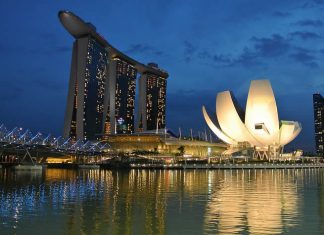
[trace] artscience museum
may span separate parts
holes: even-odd
[[[283,150],[284,146],[296,138],[302,128],[300,123],[295,121],[289,121],[279,120],[276,102],[272,88],[269,80],[252,80],[250,86],[245,111],[241,108],[233,95],[231,91],[224,91],[217,94],[216,101],[216,115],[209,115],[203,105],[202,109],[203,115],[208,126],[218,138],[229,145],[227,152],[229,154],[248,149],[253,150],[253,157],[263,159],[271,159],[279,157]]]

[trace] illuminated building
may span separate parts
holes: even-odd
[[[313,98],[314,116],[315,136],[316,151],[317,155],[322,156],[324,156],[324,99],[321,95],[317,93],[318,94],[313,94]]]
[[[168,156],[173,155],[179,152],[179,147],[183,146],[185,150],[185,154],[189,156],[200,157],[215,156],[221,154],[225,150],[227,146],[222,143],[212,143],[204,141],[179,140],[178,138],[173,138],[168,135],[161,134],[159,135],[155,134],[141,133],[136,134],[128,135],[110,135],[106,136],[106,139],[109,143],[111,147],[115,150],[119,152],[128,152],[130,153],[136,151],[155,151],[162,155],[164,154]]]
[[[96,133],[100,133],[102,131],[104,110],[104,94],[106,87],[106,82],[108,59],[108,52],[102,44],[89,35],[85,35],[84,37],[77,38],[73,45],[72,60],[71,73],[65,121],[65,136],[69,136],[75,139],[83,135],[85,139],[95,139]],[[78,122],[78,120],[85,120],[82,122]]]
[[[140,94],[139,109],[139,122],[138,127],[143,129],[144,131],[149,130],[160,129],[164,129],[166,125],[165,118],[166,114],[166,94],[167,76],[162,76],[152,73],[148,72],[141,75],[139,89]],[[158,68],[158,64],[150,63],[149,66],[153,68]]]
[[[277,158],[283,150],[283,146],[287,144],[297,137],[301,130],[301,124],[294,121],[279,121],[277,107],[271,84],[268,80],[255,80],[251,82],[245,112],[240,108],[233,95],[230,91],[226,91],[218,93],[216,99],[216,121],[213,121],[207,113],[205,107],[201,108],[206,122],[210,128],[221,140],[230,145],[228,153],[250,148],[254,148],[253,157],[263,159]]]
[[[110,126],[115,128],[116,133],[119,134],[134,133],[134,117],[135,99],[135,95],[136,77],[137,71],[134,66],[126,61],[116,57],[111,61],[109,69],[109,73],[110,77],[109,82],[110,92],[110,119]]]
[[[100,139],[105,135],[112,134],[129,134],[134,133],[135,126],[134,119],[136,81],[137,73],[142,74],[142,77],[150,77],[147,81],[151,84],[153,81],[151,77],[156,77],[154,85],[149,86],[150,91],[142,90],[139,92],[146,92],[151,99],[146,99],[151,104],[140,104],[146,106],[151,107],[150,117],[154,116],[159,122],[159,128],[165,128],[165,103],[166,83],[167,73],[156,66],[142,64],[124,54],[112,46],[97,32],[95,27],[91,23],[87,23],[72,13],[67,11],[59,11],[59,18],[64,27],[75,39],[72,56],[71,71],[63,135],[65,138],[93,140]],[[143,119],[145,126],[147,122]]]

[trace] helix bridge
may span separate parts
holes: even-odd
[[[56,137],[49,134],[45,135],[39,132],[33,133],[28,129],[16,127],[12,129],[8,129],[5,125],[1,124],[0,127],[0,163],[5,164],[19,164],[25,162],[31,162],[32,164],[41,163],[45,163],[48,156],[59,158],[63,156],[70,156],[73,162],[88,162],[91,158],[90,162],[94,162],[93,159],[97,162],[105,155],[107,155],[111,149],[109,144],[99,141],[79,140],[75,140],[71,138]]]

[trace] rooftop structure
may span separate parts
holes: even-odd
[[[216,99],[216,119],[214,120],[209,116],[204,106],[202,108],[203,113],[206,123],[210,128],[221,140],[230,145],[232,152],[250,148],[254,148],[254,157],[270,159],[269,158],[278,157],[282,151],[284,146],[297,137],[301,130],[301,124],[295,121],[279,121],[277,107],[273,91],[269,80],[253,80],[250,86],[245,113],[240,107],[233,95],[230,91],[226,91],[218,93]]]
[[[83,21],[80,17],[77,16],[73,13],[69,11],[60,11],[58,14],[60,20],[62,24],[69,33],[76,39],[81,38],[86,36],[90,36],[94,39],[99,43],[105,47],[109,47],[111,55],[111,57],[119,57],[124,60],[128,61],[133,64],[139,73],[150,72],[160,75],[164,77],[168,77],[168,73],[165,71],[155,66],[151,66],[143,64],[133,59],[112,46],[106,39],[97,32],[95,27],[91,23]]]

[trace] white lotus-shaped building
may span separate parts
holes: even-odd
[[[210,129],[223,141],[232,147],[245,146],[252,147],[257,150],[267,152],[265,157],[267,158],[271,155],[275,155],[282,150],[283,146],[295,139],[302,129],[300,123],[295,121],[279,121],[277,107],[273,91],[270,82],[267,80],[253,80],[251,83],[248,95],[245,112],[241,109],[230,91],[226,91],[218,93],[216,99],[216,119],[209,116],[204,106],[201,108],[206,122]]]

